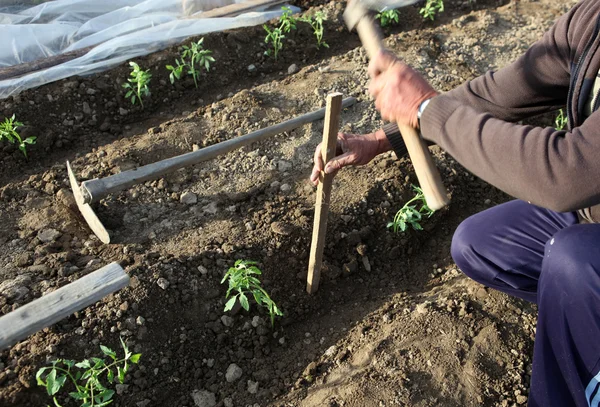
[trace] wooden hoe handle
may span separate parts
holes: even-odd
[[[399,129],[407,148],[408,153],[413,164],[419,183],[429,207],[434,210],[441,209],[449,203],[449,199],[441,179],[440,173],[434,163],[425,141],[421,138],[417,130],[409,126],[398,124]],[[357,3],[357,0],[351,0],[348,4],[347,14],[350,14],[350,19],[346,19],[347,23],[354,26],[369,57],[372,58],[380,52],[382,48],[382,36],[380,31],[376,25],[372,16],[364,7]]]

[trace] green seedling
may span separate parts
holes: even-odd
[[[376,17],[380,22],[381,27],[385,27],[390,25],[399,23],[399,12],[395,9],[390,9],[386,10],[383,10],[379,12],[376,16]]]
[[[176,59],[176,66],[168,65],[166,67],[171,73],[169,77],[172,84],[174,83],[175,79],[180,79],[184,70],[187,69],[187,73],[192,76],[197,89],[198,86],[198,80],[202,68],[209,72],[211,64],[216,61],[211,55],[213,51],[203,48],[203,37],[199,41],[190,43],[190,46],[183,46],[182,49],[181,59]]]
[[[257,304],[267,309],[269,313],[272,327],[274,323],[275,316],[283,316],[283,314],[265,290],[261,287],[261,283],[257,276],[262,274],[261,270],[256,266],[257,262],[239,259],[235,262],[234,267],[230,267],[220,283],[222,284],[227,280],[229,285],[226,295],[226,299],[230,297],[232,293],[236,293],[226,302],[224,310],[226,312],[232,309],[238,300],[244,310],[249,311],[250,307],[248,296],[252,295]]]
[[[276,61],[278,56],[279,51],[284,47],[282,41],[285,37],[281,28],[277,27],[270,30],[266,24],[262,26],[267,33],[264,42],[268,44],[271,43],[271,48],[265,51],[265,55],[272,56]]]
[[[420,225],[423,215],[430,217],[435,211],[429,208],[427,205],[422,189],[413,185],[413,188],[417,195],[407,202],[395,215],[393,222],[388,223],[387,227],[392,228],[395,233],[407,231],[406,230],[410,224],[414,230],[423,230],[422,226]],[[416,205],[410,205],[414,202],[419,202],[420,200],[421,206],[418,210]]]
[[[121,343],[124,353],[124,358],[117,358],[117,353],[103,345],[99,346],[103,354],[110,358],[108,363],[102,358],[93,357],[80,362],[64,359],[56,359],[51,366],[40,368],[36,375],[37,384],[46,388],[47,394],[53,398],[54,406],[61,407],[55,395],[70,381],[75,391],[68,392],[70,397],[81,403],[81,407],[101,407],[110,404],[115,391],[107,387],[105,383],[112,384],[116,382],[123,384],[131,363],[137,364],[142,354],[132,354],[121,338]]]
[[[149,72],[149,70],[143,71],[136,62],[129,62],[129,64],[132,68],[128,82],[123,84],[123,88],[128,89],[128,91],[125,96],[127,98],[131,98],[131,103],[135,104],[137,98],[143,108],[144,107],[142,97],[147,97],[151,94],[148,85],[152,76]]]
[[[561,108],[556,118],[554,123],[556,130],[562,130],[566,128],[568,123],[568,118],[567,116]]]
[[[428,18],[434,21],[436,14],[440,13],[444,11],[444,5],[443,0],[427,0],[425,6],[421,8],[419,12],[423,16],[424,20]]]
[[[292,30],[296,30],[297,20],[292,14],[292,10],[288,7],[282,7],[283,13],[280,18],[279,23],[280,21],[280,28],[283,33],[288,33]]]
[[[320,48],[322,46],[329,49],[329,45],[323,40],[324,31],[323,22],[327,20],[325,13],[322,11],[317,11],[312,19],[310,16],[305,18],[301,20],[311,25],[312,29],[317,41],[317,48]]]
[[[14,114],[9,118],[5,118],[4,122],[0,123],[0,141],[4,139],[11,143],[18,143],[18,148],[24,155],[27,159],[26,145],[29,144],[31,145],[36,143],[36,137],[34,136],[23,139],[17,131],[17,128],[23,126],[23,123],[17,121]]]

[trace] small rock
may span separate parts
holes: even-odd
[[[201,265],[197,267],[198,271],[204,276],[208,273],[208,269],[205,267]]]
[[[261,323],[262,322],[259,316],[254,316],[251,322],[251,324],[254,328],[258,327]]]
[[[232,398],[228,397],[223,400],[223,406],[226,407],[234,407],[234,404]]]
[[[127,384],[119,384],[115,385],[116,392],[118,395],[122,395],[127,389],[130,386]]]
[[[44,243],[49,243],[53,242],[61,236],[62,234],[58,231],[54,229],[45,229],[40,231],[39,231],[37,236],[40,241]]]
[[[286,236],[291,234],[292,230],[291,226],[283,222],[272,222],[271,227],[272,231],[277,234]]]
[[[119,107],[119,114],[122,116],[124,116],[128,114],[128,110],[121,107],[120,109]]]
[[[227,315],[223,315],[222,317],[221,315],[221,321],[225,327],[230,327],[233,325],[234,321],[235,320],[231,317]]]
[[[101,264],[101,260],[97,259],[92,259],[86,264],[86,268],[91,268],[100,264]]]
[[[215,394],[205,390],[194,390],[191,395],[193,400],[196,407],[212,407],[216,406],[216,398]]]
[[[365,256],[367,253],[367,245],[363,244],[359,244],[356,248],[357,252],[362,256]]]
[[[193,193],[188,191],[189,192],[184,192],[180,197],[180,202],[184,204],[191,205],[197,203],[198,197],[197,199],[197,195]]]
[[[6,280],[0,283],[0,295],[4,296],[10,301],[17,302],[24,298],[29,292],[29,288],[25,287],[31,283],[31,277],[24,275],[20,275],[15,278],[10,280]]]
[[[337,347],[335,346],[330,346],[325,352],[325,356],[329,357],[333,357],[337,352]]]
[[[280,190],[285,193],[285,192],[289,192],[292,189],[290,185],[286,183],[286,184],[281,185]]]
[[[139,407],[146,407],[150,404],[151,400],[147,399],[145,399],[141,401],[136,403],[136,406]]]
[[[423,315],[428,313],[428,309],[429,303],[425,302],[424,303],[418,304],[415,309],[415,311],[418,315],[419,314]]]
[[[92,111],[88,103],[87,102],[83,102],[83,113],[87,115],[89,115],[93,112]]]
[[[250,64],[247,68],[250,73],[251,71],[251,73],[256,71],[257,69],[255,65],[254,64]]]
[[[369,261],[368,256],[363,256],[362,259],[363,266],[367,272],[370,272],[371,270],[371,266]]]
[[[141,316],[138,316],[136,320],[136,324],[140,326],[144,325],[145,321],[145,318]]]
[[[279,162],[278,160],[277,167],[278,171],[282,172],[286,172],[291,170],[293,168],[293,164],[291,162],[284,160],[280,160]]]
[[[354,218],[350,215],[340,215],[340,218],[346,223],[348,223],[352,221],[353,219]]]
[[[258,391],[259,383],[254,381],[248,380],[247,383],[247,389],[248,393],[252,394],[256,394]]]
[[[32,264],[33,262],[33,258],[31,253],[29,252],[24,252],[17,255],[14,261],[14,264],[19,267],[24,267]]]
[[[344,264],[343,267],[343,271],[347,274],[352,274],[356,272],[357,271],[358,265],[356,259],[353,259],[349,262]]]
[[[211,202],[203,207],[202,209],[204,213],[209,213],[207,214],[213,215],[217,213],[218,211],[217,203],[215,202]]]
[[[233,363],[228,366],[225,376],[228,383],[231,383],[240,379],[243,373],[243,371],[239,366],[234,363]]]
[[[295,64],[291,64],[288,68],[287,72],[288,72],[289,75],[291,75],[297,72],[298,72],[298,66]]]
[[[526,404],[527,400],[528,400],[527,396],[523,395],[517,395],[516,400],[517,404],[522,405],[522,404]]]
[[[164,278],[159,278],[157,281],[157,285],[164,290],[166,290],[169,286],[170,285],[169,281]]]

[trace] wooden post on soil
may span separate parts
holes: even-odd
[[[5,315],[0,318],[0,350],[7,348],[34,333],[57,322],[73,313],[82,309],[94,303],[109,294],[124,287],[129,284],[129,277],[118,263],[111,263],[73,282],[27,304]]]
[[[323,171],[320,175],[315,206],[314,225],[307,279],[307,291],[310,295],[318,290],[322,264],[322,259],[325,241],[331,189],[332,188],[333,174],[325,174]],[[325,164],[335,157],[338,130],[341,111],[342,93],[332,93],[327,96],[327,102],[324,127],[321,155]]]

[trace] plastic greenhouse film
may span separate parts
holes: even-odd
[[[5,21],[5,25],[0,25],[0,37],[6,45],[0,48],[0,67],[7,67],[38,60],[93,46],[86,54],[58,65],[17,77],[0,81],[0,98],[5,98],[27,89],[76,75],[87,75],[105,70],[139,56],[148,54],[178,43],[189,37],[241,27],[259,25],[282,14],[280,8],[274,11],[246,13],[236,17],[199,19],[187,18],[190,11],[204,11],[234,3],[230,0],[113,0],[106,1],[88,0],[58,0],[27,8],[26,2],[14,2],[0,0],[0,21]],[[299,12],[298,8],[292,7],[293,12]]]

